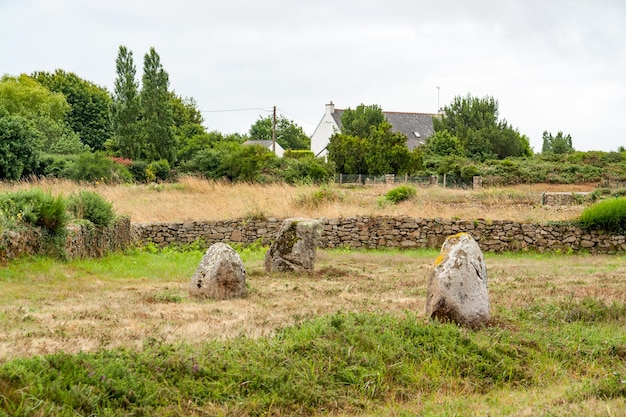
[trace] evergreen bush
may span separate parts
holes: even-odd
[[[73,215],[77,219],[87,220],[97,226],[107,227],[111,225],[116,217],[111,203],[107,201],[96,192],[85,190],[73,194],[68,197],[68,209]]]

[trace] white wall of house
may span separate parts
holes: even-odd
[[[331,102],[325,105],[325,113],[322,119],[318,125],[311,138],[311,150],[315,156],[326,156],[326,146],[328,145],[330,137],[335,133],[339,131],[339,128],[332,115],[335,110],[334,104]]]
[[[275,155],[282,158],[284,154],[284,150],[282,146],[280,144],[276,143],[275,144]],[[271,151],[273,151],[273,146],[269,146],[268,149]]]

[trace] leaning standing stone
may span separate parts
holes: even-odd
[[[213,245],[207,250],[196,271],[192,278],[189,291],[191,296],[218,299],[225,299],[243,297],[247,295],[246,282],[246,274],[243,262],[239,254],[228,245],[220,242]]]
[[[323,227],[320,221],[312,219],[290,218],[284,220],[278,232],[277,238],[270,247],[265,256],[265,271],[270,272],[312,271],[314,268],[317,244],[322,232]]]
[[[445,321],[452,321],[468,327],[477,327],[487,322],[490,316],[489,297],[487,287],[487,272],[483,254],[475,240],[468,233],[461,233],[448,237],[442,246],[441,253],[434,263],[434,268],[428,281],[428,295],[426,305],[426,314],[428,318],[435,318]]]

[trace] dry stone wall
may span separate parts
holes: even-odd
[[[533,250],[541,252],[550,251],[586,251],[592,253],[614,253],[626,251],[626,236],[609,234],[601,231],[585,231],[573,225],[522,223],[510,221],[424,219],[408,217],[368,216],[358,216],[332,219],[320,219],[325,226],[318,245],[323,248],[349,247],[354,248],[439,248],[448,236],[465,231],[477,241],[483,251],[494,252]],[[133,231],[138,243],[153,242],[160,246],[175,244],[189,244],[199,240],[209,245],[217,242],[249,244],[259,240],[266,245],[274,239],[283,219],[271,218],[265,220],[242,220],[139,224],[133,225]]]
[[[112,251],[126,249],[136,241],[132,233],[132,229],[129,217],[118,217],[111,227],[101,228],[84,225],[75,225],[68,227],[63,249],[69,258],[77,258],[98,257]],[[0,264],[4,264],[13,259],[24,256],[58,254],[58,250],[53,242],[48,241],[38,227],[17,232],[10,231],[0,234]]]

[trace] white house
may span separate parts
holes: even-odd
[[[273,151],[274,144],[272,140],[248,140],[241,145],[259,145],[267,148],[268,149],[273,152],[274,150]],[[284,148],[277,142],[275,144],[275,155],[279,157],[283,157],[284,152]]]
[[[383,113],[392,127],[392,131],[402,133],[407,136],[407,147],[411,150],[419,146],[424,144],[427,138],[434,134],[433,119],[437,114],[423,113],[391,112],[383,111]],[[344,111],[343,109],[336,109],[332,101],[325,105],[325,113],[313,134],[311,138],[311,151],[317,156],[325,156],[330,137],[341,129],[341,116]]]

